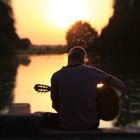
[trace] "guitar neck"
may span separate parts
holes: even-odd
[[[39,92],[44,93],[51,91],[51,87],[47,85],[40,84],[36,84],[34,87],[35,91]]]

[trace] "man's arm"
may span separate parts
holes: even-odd
[[[59,100],[58,89],[56,80],[54,74],[51,79],[51,94],[52,106],[58,113],[59,111]]]
[[[105,72],[99,69],[95,68],[96,72],[96,73],[98,76],[100,80],[101,81],[109,86],[111,86],[119,90],[124,90],[125,86],[125,85],[121,80],[116,77]]]
[[[117,89],[122,90],[120,91],[124,90],[125,86],[125,85],[121,80],[114,76],[110,76],[112,77],[110,78],[108,84],[111,86],[116,88]]]

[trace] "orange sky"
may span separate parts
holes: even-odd
[[[23,37],[27,37],[31,40],[33,44],[49,44],[53,45],[58,44],[66,44],[65,36],[69,26],[73,23],[78,20],[82,20],[90,23],[91,26],[95,28],[100,33],[101,29],[106,25],[107,25],[109,18],[112,16],[113,12],[112,3],[113,5],[113,0],[12,0],[12,5],[14,12],[16,22],[15,27],[16,25],[17,32],[21,38]]]

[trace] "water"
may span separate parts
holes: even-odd
[[[58,55],[42,55],[34,56],[36,55],[29,56],[30,62],[27,66],[25,65],[19,65],[17,72],[16,79],[16,85],[14,89],[14,103],[30,103],[32,113],[38,111],[44,111],[55,112],[51,106],[50,92],[46,93],[37,93],[33,88],[35,84],[40,83],[38,84],[43,84],[50,85],[50,79],[53,73],[58,70],[63,66],[67,65],[67,54],[60,54]],[[101,120],[100,127],[113,127],[112,122],[113,121],[106,122]]]

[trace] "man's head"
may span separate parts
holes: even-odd
[[[77,46],[73,47],[72,49],[70,49],[68,57],[68,64],[83,64],[87,54],[84,48],[79,46]]]

